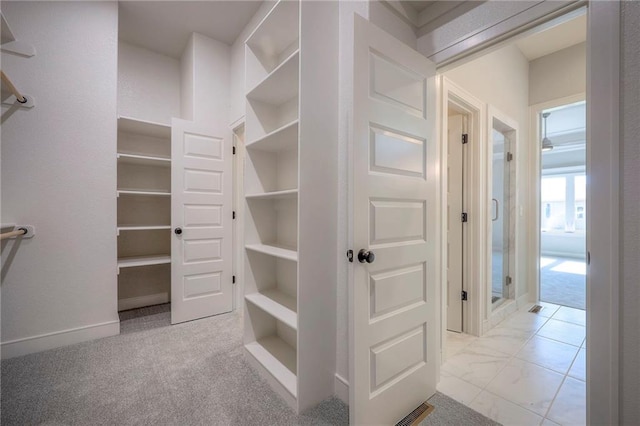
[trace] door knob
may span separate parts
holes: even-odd
[[[178,227],[174,229],[174,233],[177,235],[183,234],[182,233],[182,229],[179,227]]]
[[[373,263],[375,259],[375,255],[372,251],[368,251],[364,249],[361,249],[358,253],[358,259],[360,263]]]

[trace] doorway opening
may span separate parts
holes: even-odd
[[[475,167],[477,176],[473,186],[465,186],[465,200],[471,200],[468,230],[479,227],[478,234],[466,233],[463,272],[474,255],[479,257],[479,280],[463,274],[468,297],[463,303],[464,323],[476,326],[463,327],[464,333],[444,332],[443,362],[438,390],[501,423],[512,424],[551,422],[562,424],[584,424],[586,420],[586,325],[583,312],[543,295],[543,278],[537,274],[532,280],[532,271],[540,272],[540,219],[544,212],[540,197],[543,179],[562,176],[570,201],[564,201],[565,233],[575,237],[586,212],[583,200],[585,168],[557,170],[562,173],[554,177],[540,166],[548,160],[541,151],[540,116],[548,112],[561,119],[562,109],[586,98],[586,14],[584,9],[562,16],[555,22],[460,61],[443,70],[443,94],[446,99],[446,83],[463,89],[479,102],[482,128],[477,141],[471,139],[469,148],[478,149],[479,155],[464,164],[465,170]],[[571,257],[558,256],[556,265],[547,265],[557,273],[579,275],[579,253]],[[547,137],[564,143],[562,128],[551,134],[551,123]],[[449,260],[443,268],[449,275],[458,276]],[[451,110],[443,103],[443,116],[451,117]],[[528,312],[535,303],[543,308],[536,313]],[[443,186],[443,197],[449,197],[451,187]],[[443,126],[443,136],[448,136],[451,129]],[[451,207],[451,200],[445,200],[443,209]],[[569,209],[574,222],[565,220]],[[547,257],[560,254],[542,250]],[[443,165],[447,165],[448,156],[443,155]],[[452,284],[450,276],[442,285]],[[564,151],[558,148],[556,158]]]
[[[539,133],[542,137],[541,154],[540,183],[540,254],[539,299],[544,302],[584,310],[586,306],[586,101],[580,101],[538,111]]]

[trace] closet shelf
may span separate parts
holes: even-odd
[[[171,159],[162,157],[133,154],[118,153],[117,158],[120,163],[155,166],[166,167],[171,167]]]
[[[247,350],[264,368],[270,372],[279,383],[283,385],[292,396],[297,397],[296,356],[296,350],[276,336],[268,336],[244,345]]]
[[[258,25],[245,42],[255,53],[261,56],[278,56],[299,39],[299,5],[298,1],[279,1]]]
[[[268,192],[264,193],[248,194],[244,197],[249,200],[272,199],[276,200],[277,199],[289,199],[296,198],[298,194],[298,189],[290,189],[292,190],[287,190]]]
[[[151,225],[147,226],[133,225],[121,225],[117,227],[118,233],[121,231],[135,231],[156,230],[167,230],[171,229],[171,225]]]
[[[297,96],[299,89],[299,49],[292,54],[281,64],[276,68],[251,90],[247,95],[248,99],[257,101],[273,105],[281,105]]]
[[[298,258],[297,251],[289,247],[282,246],[270,244],[249,244],[244,247],[249,250],[269,255],[280,258],[297,262]]]
[[[297,303],[296,299],[276,289],[271,289],[246,295],[246,299],[270,315],[274,317],[293,329],[297,331]]]
[[[122,268],[135,267],[155,265],[166,264],[171,264],[171,259],[170,255],[165,255],[159,256],[155,256],[140,256],[120,258],[118,260],[118,269]]]
[[[127,133],[132,133],[159,138],[170,139],[171,137],[171,125],[160,123],[129,117],[121,116],[118,119],[118,130]]]
[[[298,144],[298,128],[299,120],[294,120],[294,121],[283,126],[269,133],[264,136],[246,144],[246,149],[253,149],[261,151],[266,151],[275,152],[296,149]]]
[[[136,190],[117,190],[117,193],[118,197],[122,195],[126,195],[147,196],[170,196],[171,194],[170,192],[166,191],[158,191]]]

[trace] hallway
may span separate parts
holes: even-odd
[[[540,425],[577,425],[586,424],[585,311],[546,303],[541,303],[543,308],[537,315],[529,312],[531,304],[516,312],[480,338],[464,334],[448,332],[438,390],[494,420],[507,425]]]

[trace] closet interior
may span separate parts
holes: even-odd
[[[118,117],[117,172],[118,296],[118,307],[119,311],[170,302],[170,268],[171,260],[170,239],[171,209],[171,130],[169,126],[128,117]]]
[[[240,281],[236,285],[245,302],[239,307],[244,316],[244,346],[247,360],[296,411],[302,411],[335,394],[336,275],[337,219],[334,208],[337,199],[338,21],[338,5],[334,2],[278,1],[257,25],[244,42],[244,143],[244,171],[239,196],[244,205],[238,226],[243,227],[238,263]],[[122,42],[119,46],[118,141],[118,309],[124,310],[171,301],[172,268],[189,262],[170,250],[188,243],[195,256],[225,256],[221,253],[204,253],[197,240],[212,239],[203,227],[185,228],[185,234],[175,237],[172,226],[187,226],[170,215],[182,210],[171,204],[185,188],[174,188],[178,158],[170,158],[180,130],[175,118],[209,120],[202,113],[185,106],[184,97],[197,95],[204,70],[214,73],[208,58],[198,62],[198,51],[209,42],[198,39],[179,60]],[[213,151],[185,152],[185,157],[210,158]],[[201,149],[200,138],[189,141]],[[203,188],[208,187],[204,181],[196,182]],[[194,62],[185,67],[185,59]]]

